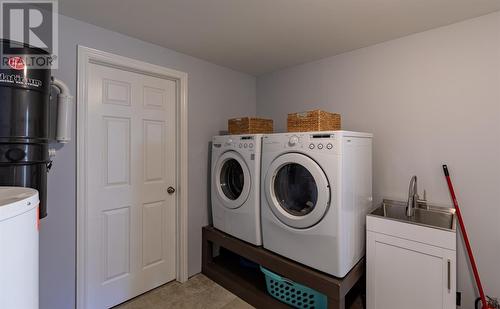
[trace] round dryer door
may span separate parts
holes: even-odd
[[[289,226],[295,228],[307,228],[316,224],[322,219],[328,209],[330,201],[330,187],[326,176],[320,166],[313,160],[305,155],[296,153],[288,153],[280,156],[272,162],[268,170],[265,180],[265,192],[268,203],[273,213],[280,221]]]
[[[250,172],[242,156],[238,153],[234,151],[229,151],[222,154],[218,160],[215,169],[214,179],[216,186],[216,193],[220,201],[227,207],[233,209],[240,207],[247,199],[250,191],[251,183]]]

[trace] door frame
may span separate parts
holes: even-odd
[[[141,61],[78,45],[77,102],[77,196],[76,204],[77,208],[76,285],[76,305],[78,309],[85,308],[86,292],[85,261],[86,254],[87,194],[86,182],[87,178],[87,138],[86,134],[87,122],[87,93],[88,86],[87,81],[90,64],[97,64],[164,79],[173,80],[177,83],[176,118],[176,143],[177,147],[176,192],[176,280],[184,283],[188,278],[188,232],[187,228],[188,218],[188,124],[187,89],[188,77],[187,73],[155,65]]]

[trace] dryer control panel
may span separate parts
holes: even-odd
[[[286,133],[284,134],[268,135],[263,137],[263,143],[266,144],[266,148],[270,147],[276,147],[276,149],[294,149],[311,152],[311,151],[318,152],[332,152],[336,147],[336,143],[337,139],[335,134],[315,133]]]
[[[335,140],[335,135],[333,134],[311,134],[309,137],[309,143],[308,148],[312,150],[316,149],[321,151],[322,150],[331,150],[334,148]]]

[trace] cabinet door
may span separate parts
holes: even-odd
[[[438,247],[400,238],[368,231],[367,236],[367,309],[374,309],[420,309],[424,308],[431,309],[456,308],[456,251],[445,249]]]

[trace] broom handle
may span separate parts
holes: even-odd
[[[447,166],[448,165],[443,165],[443,169],[447,182],[450,194],[452,198],[454,206],[456,210],[456,214],[458,218],[462,234],[467,251],[469,259],[473,272],[483,306],[484,309],[488,309],[488,305],[479,275],[479,274],[473,254],[473,253],[468,236],[465,226],[458,203],[454,190]]]

